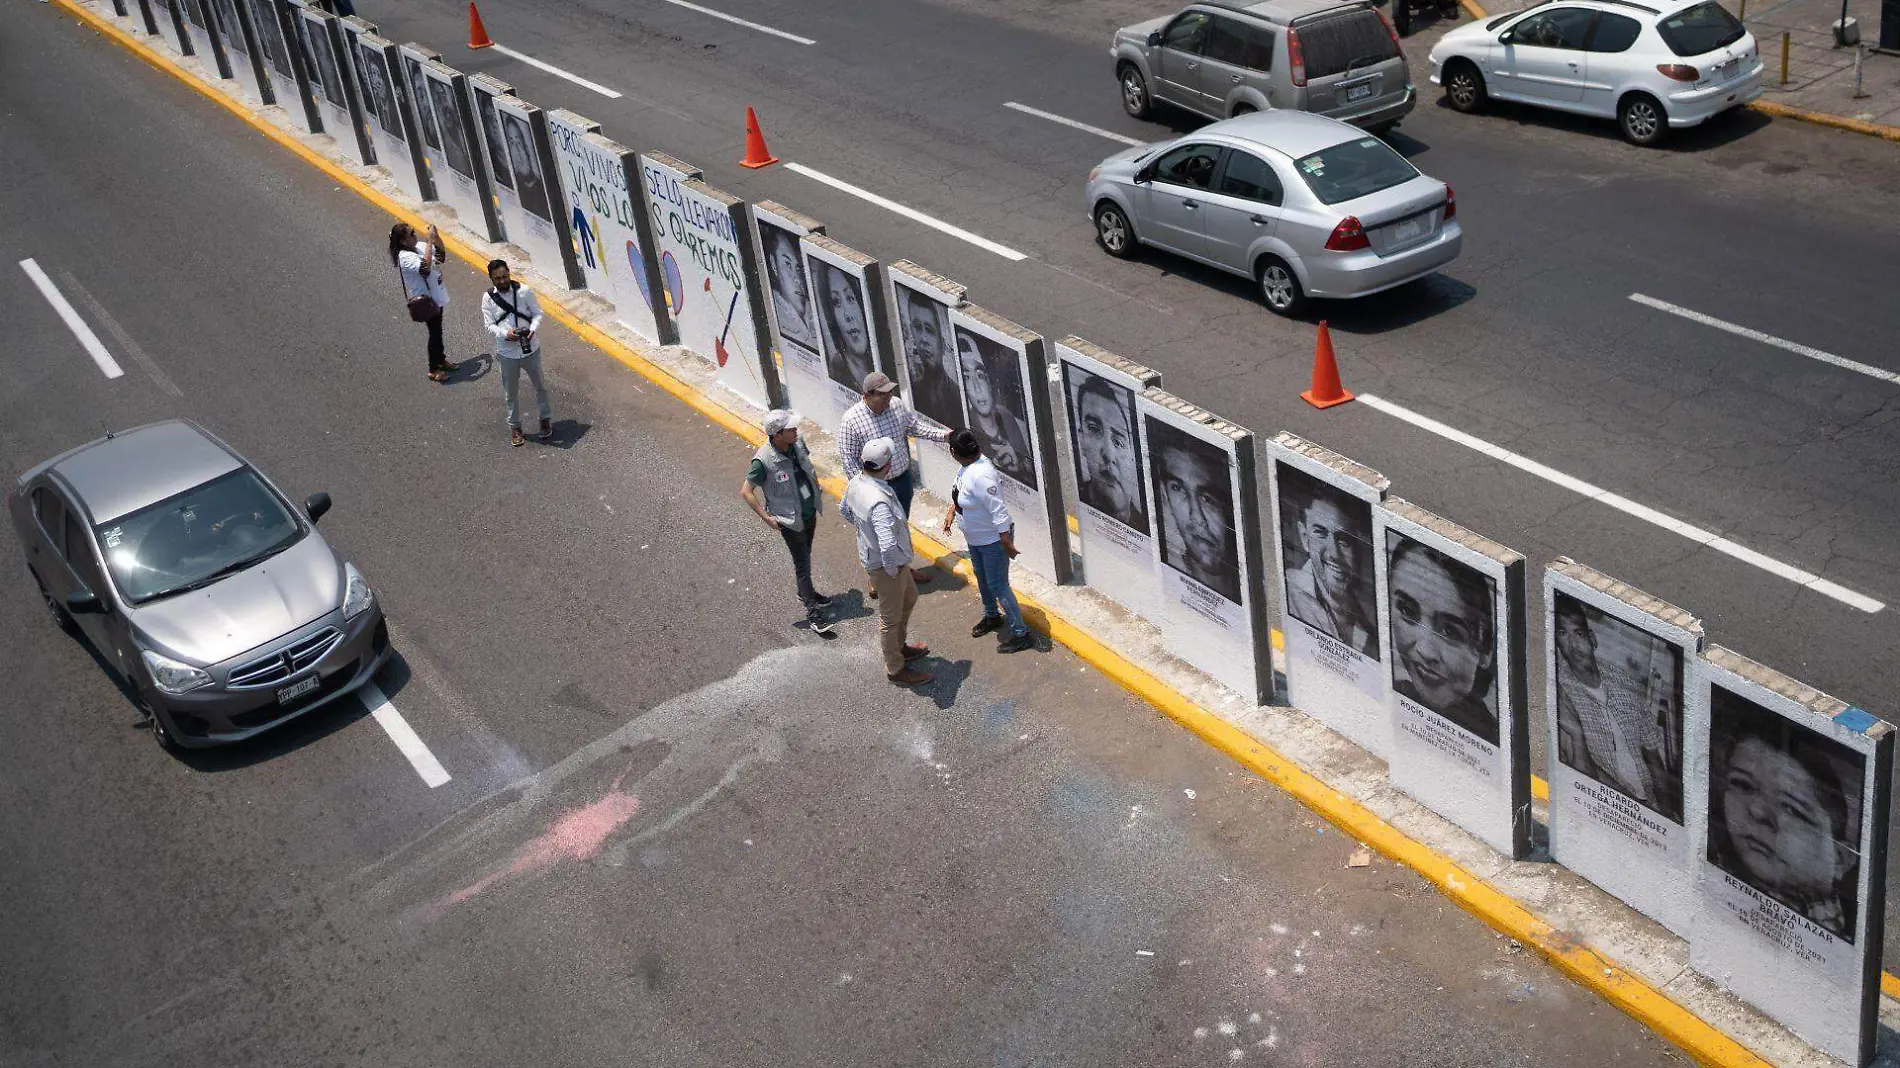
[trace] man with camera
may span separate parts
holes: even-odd
[[[495,259],[487,267],[493,288],[483,294],[482,309],[484,325],[496,340],[496,355],[501,369],[507,421],[511,434],[511,445],[517,447],[526,443],[520,423],[518,397],[520,376],[525,369],[536,391],[540,420],[537,440],[546,441],[552,437],[551,402],[544,382],[537,336],[543,314],[537,298],[530,289],[512,278],[506,261]]]

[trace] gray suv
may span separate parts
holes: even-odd
[[[1267,0],[1257,4],[1197,3],[1172,16],[1154,19],[1117,30],[1111,51],[1124,107],[1135,118],[1147,118],[1158,104],[1170,105],[1217,120],[1251,112],[1277,109],[1315,112],[1383,133],[1412,111],[1416,96],[1398,38],[1382,14],[1367,0]]]

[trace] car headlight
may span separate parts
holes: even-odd
[[[373,601],[373,594],[365,579],[354,566],[346,563],[345,567],[346,573],[347,588],[342,609],[343,616],[347,620],[355,617],[368,609]]]
[[[1098,178],[1100,173],[1100,167],[1098,166],[1091,169],[1089,173],[1087,181],[1091,183],[1095,182]]]
[[[200,668],[184,663],[148,650],[141,650],[142,659],[156,687],[166,694],[179,695],[212,684],[213,680],[209,674]]]

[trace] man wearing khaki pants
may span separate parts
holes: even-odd
[[[919,685],[931,681],[932,676],[911,666],[909,662],[929,654],[927,645],[907,642],[908,621],[917,599],[917,589],[909,566],[913,551],[905,510],[887,480],[896,448],[891,438],[879,437],[866,442],[861,453],[861,469],[849,481],[840,512],[857,527],[860,558],[870,578],[878,601],[883,661],[889,680],[900,685]]]

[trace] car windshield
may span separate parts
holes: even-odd
[[[131,514],[97,526],[96,533],[113,582],[127,602],[139,604],[202,587],[290,547],[303,535],[304,527],[254,471],[242,468]]]
[[[1407,182],[1420,174],[1414,167],[1377,137],[1366,136],[1296,159],[1296,169],[1307,185],[1321,202],[1329,205],[1358,198]]]
[[[1746,33],[1743,24],[1717,2],[1705,2],[1662,19],[1658,24],[1659,34],[1675,54],[1682,57],[1699,56],[1736,42]]]

